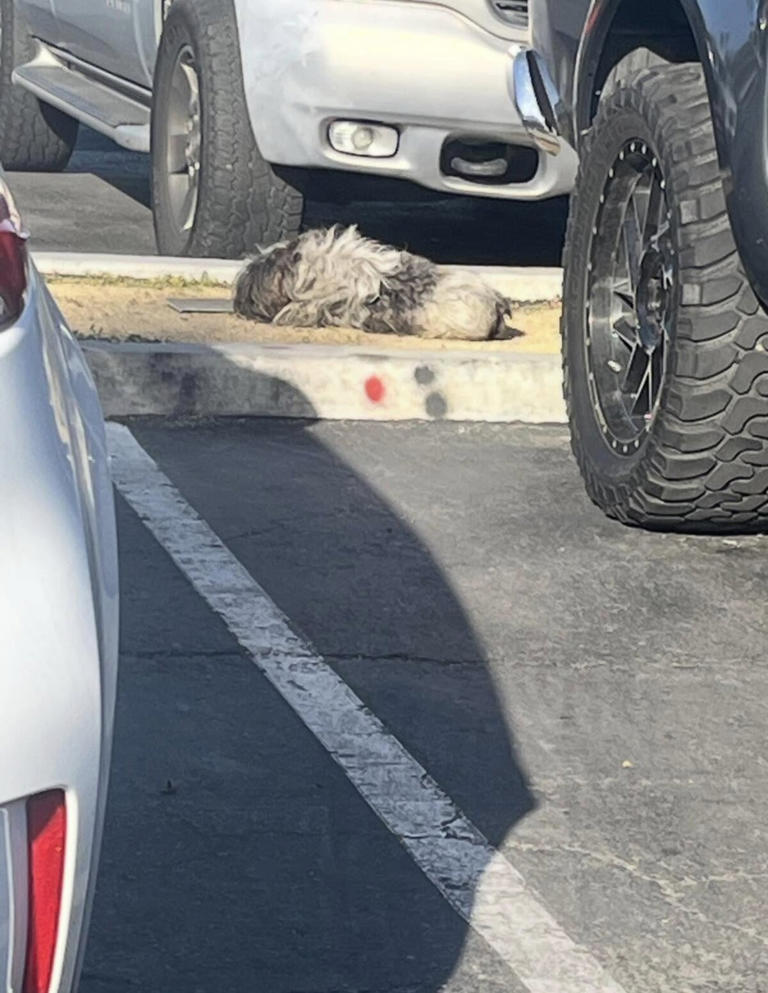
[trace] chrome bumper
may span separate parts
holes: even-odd
[[[513,58],[510,86],[514,102],[522,123],[533,142],[539,149],[549,155],[559,155],[566,146],[572,154],[576,154],[560,136],[557,122],[563,111],[562,102],[543,59],[533,49],[521,49]]]

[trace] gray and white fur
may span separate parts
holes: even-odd
[[[305,328],[329,326],[357,328],[363,331],[440,338],[480,340],[511,337],[519,334],[506,323],[511,314],[511,302],[472,271],[444,271],[427,259],[363,238],[355,227],[336,226],[322,230],[311,230],[290,241],[274,245],[249,261],[238,277],[235,288],[234,312],[255,321]]]

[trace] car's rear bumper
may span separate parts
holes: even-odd
[[[273,164],[337,169],[409,179],[433,190],[504,198],[536,199],[571,191],[577,162],[572,149],[558,142],[543,150],[515,101],[515,62],[525,45],[494,34],[445,6],[408,0],[323,0],[307,4],[306,0],[284,0],[279,16],[254,14],[253,5],[241,0],[238,7],[245,88],[254,133],[264,157]],[[530,179],[500,185],[446,174],[441,164],[445,143],[459,136],[539,149],[538,167]],[[334,151],[328,139],[329,124],[338,119],[369,121],[395,126],[401,135],[397,152],[389,158],[371,158]]]
[[[93,887],[94,870],[101,834],[111,745],[117,657],[117,578],[113,504],[102,418],[93,384],[82,358],[44,284],[32,270],[25,310],[17,324],[0,332],[0,457],[5,468],[0,475],[0,588],[0,786],[0,988],[19,989],[26,938],[26,832],[24,810],[27,797],[49,790],[63,790],[66,800],[67,825],[62,902],[50,993],[70,993],[77,975]]]

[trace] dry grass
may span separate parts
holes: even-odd
[[[560,302],[522,304],[512,319],[515,326],[526,333],[523,337],[503,342],[455,342],[427,341],[417,338],[367,334],[356,330],[331,328],[311,330],[287,328],[251,323],[229,314],[179,314],[167,304],[168,297],[229,299],[230,286],[210,281],[196,282],[175,277],[150,280],[133,280],[120,277],[50,277],[47,282],[72,328],[79,336],[112,340],[188,342],[202,344],[252,342],[257,343],[311,343],[357,345],[388,349],[485,350],[553,353],[559,350],[558,328],[560,311]]]

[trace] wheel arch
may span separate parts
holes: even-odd
[[[644,47],[673,62],[694,61],[703,63],[706,71],[709,60],[705,32],[695,0],[591,0],[576,59],[575,74],[574,116],[577,135],[581,135],[588,129],[595,114],[602,87],[611,71],[620,60],[634,49]]]
[[[724,8],[723,0],[591,0],[576,58],[574,77],[573,119],[577,146],[592,122],[602,87],[615,64],[633,49],[646,47],[672,62],[695,61],[702,65],[711,107],[716,144],[728,209],[739,251],[753,285],[761,299],[768,303],[768,258],[764,250],[768,225],[768,164],[763,151],[768,145],[768,74],[764,71],[768,58],[768,0],[750,0]]]

